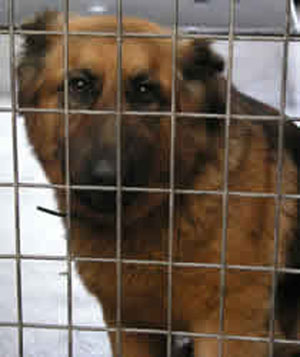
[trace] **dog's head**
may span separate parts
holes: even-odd
[[[122,110],[121,127],[121,144],[120,157],[122,186],[168,187],[170,174],[170,146],[172,94],[172,76],[174,57],[171,38],[162,38],[125,36],[120,47],[115,36],[109,36],[117,31],[117,22],[115,18],[102,16],[85,18],[71,17],[69,23],[70,34],[67,41],[63,34],[30,34],[25,36],[24,47],[18,70],[19,80],[19,102],[21,107],[55,110],[47,113],[25,113],[27,132],[36,153],[52,183],[65,183],[66,143],[69,148],[70,181],[72,185],[116,186],[117,168],[118,116],[113,112]],[[212,52],[208,43],[194,40],[178,41],[176,59],[176,112],[209,112],[216,109],[217,93],[212,100],[211,91],[218,92],[217,86],[219,75],[223,68],[223,61]],[[201,156],[207,156],[206,123],[202,119],[192,120],[192,125],[185,125],[183,119],[177,118],[176,143],[175,152],[177,169],[176,183],[181,184],[187,177],[191,180],[196,160]],[[72,200],[75,212],[91,212],[99,217],[111,215],[115,207],[115,192],[75,190]],[[22,27],[26,30],[64,31],[63,18],[61,14],[46,12]],[[125,18],[123,22],[123,33],[167,35],[169,31],[144,20]],[[128,192],[123,194],[123,203],[129,218],[144,214],[139,206],[144,194]],[[65,83],[68,83],[69,128],[69,142],[65,140],[66,127],[64,114],[55,111],[65,109]],[[162,198],[153,199],[148,198],[147,209],[160,203]],[[75,34],[76,32],[98,32],[90,36]],[[68,73],[65,72],[65,55],[68,55]],[[146,112],[162,112],[158,115],[147,115]],[[107,111],[97,115],[89,111]],[[144,112],[145,115],[135,115],[131,112]],[[80,113],[71,112],[80,109]],[[99,32],[106,34],[102,37]]]

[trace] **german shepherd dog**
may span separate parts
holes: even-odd
[[[300,282],[297,274],[288,274],[284,267],[297,268],[300,263],[297,200],[292,195],[298,193],[299,136],[297,127],[291,122],[280,123],[274,116],[280,117],[277,111],[231,88],[230,121],[226,121],[227,82],[222,74],[224,63],[207,41],[184,39],[178,40],[176,56],[172,50],[172,40],[167,36],[124,36],[121,45],[121,76],[118,77],[118,47],[116,35],[117,20],[109,16],[80,17],[70,16],[69,24],[68,51],[68,74],[64,69],[64,36],[59,33],[46,34],[27,32],[18,67],[20,107],[48,109],[47,113],[40,111],[25,111],[26,130],[34,151],[51,183],[56,184],[56,197],[60,212],[70,211],[70,249],[84,286],[102,303],[106,323],[110,328],[110,339],[114,356],[119,355],[116,349],[116,326],[121,326],[122,357],[161,357],[167,355],[167,332],[171,329],[174,341],[179,341],[176,336],[190,336],[189,347],[174,343],[172,356],[217,357],[220,346],[225,357],[267,356],[273,337],[276,357],[297,354],[297,350],[277,339],[297,339],[298,302]],[[63,15],[46,11],[22,27],[28,30],[63,31]],[[166,35],[168,30],[142,19],[123,18],[123,33]],[[69,96],[69,141],[65,140],[65,90]],[[121,265],[121,307],[117,317],[117,271]],[[170,182],[172,162],[174,162],[174,200],[170,200]],[[66,202],[66,176],[71,184],[69,205]],[[172,64],[176,57],[176,86],[172,80]],[[82,31],[102,32],[108,36],[77,34]],[[271,116],[272,120],[257,120],[254,116]],[[117,192],[117,176],[125,190]],[[66,171],[66,149],[68,149],[69,177]],[[171,307],[169,292],[170,274],[172,278]],[[117,251],[121,253],[122,263],[117,265]],[[176,117],[172,123],[172,109],[176,108]],[[117,84],[122,88],[117,102]],[[117,219],[116,210],[120,209],[121,220]],[[121,237],[121,243],[117,238],[117,226]],[[174,101],[171,87],[176,87]],[[282,134],[284,146],[278,145]],[[122,201],[118,209],[116,196]],[[176,145],[171,145],[173,132]]]

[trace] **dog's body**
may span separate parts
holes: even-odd
[[[297,267],[297,200],[281,200],[280,211],[276,211],[276,200],[271,196],[278,191],[277,161],[278,123],[231,119],[228,170],[228,188],[230,192],[270,193],[270,197],[246,197],[230,194],[228,198],[227,236],[223,237],[224,196],[215,192],[223,189],[225,154],[225,119],[207,118],[191,118],[178,116],[176,120],[175,171],[175,189],[208,190],[210,194],[176,194],[174,201],[174,222],[172,259],[175,264],[172,270],[172,331],[217,334],[220,330],[220,291],[222,243],[226,237],[226,265],[272,267],[277,246],[274,241],[274,226],[278,238],[278,266],[283,267],[286,262],[287,251],[291,250],[289,266]],[[168,262],[169,256],[169,197],[167,193],[127,192],[123,192],[121,243],[122,263],[122,294],[121,321],[124,328],[167,329],[168,293],[168,266],[164,264],[137,264],[137,260]],[[116,263],[110,260],[117,256],[115,191],[71,190],[71,216],[70,239],[71,252],[76,257],[109,258],[102,262],[78,260],[78,271],[86,287],[102,304],[107,325],[116,327],[117,278]],[[122,42],[122,111],[170,111],[172,94],[172,45],[169,39],[127,37]],[[69,105],[71,109],[114,110],[117,105],[117,43],[115,38],[73,36],[69,36]],[[122,116],[122,184],[127,187],[168,188],[170,175],[171,128],[169,115],[153,116],[128,115]],[[116,186],[116,119],[113,114],[86,114],[69,114],[69,147],[70,181],[72,185]],[[183,40],[178,46],[176,107],[178,112],[205,112],[224,115],[226,104],[226,81],[221,77],[222,62],[205,43]],[[232,269],[226,270],[223,330],[225,334],[268,338],[271,309],[272,272]],[[19,68],[21,106],[44,108],[64,108],[63,36],[28,35],[24,52]],[[55,184],[65,184],[65,169],[64,115],[55,113],[42,114],[25,113],[28,137],[50,181]],[[279,276],[276,311],[276,335],[295,338],[298,288],[292,293],[291,286],[298,282],[297,276]],[[164,334],[123,333],[123,357],[161,357],[166,355],[166,338]],[[281,193],[298,193],[297,181],[298,135],[293,124],[286,124],[285,131],[296,138],[284,147]],[[235,114],[260,115],[277,115],[276,111],[247,97],[232,89],[231,112]],[[70,18],[69,31],[89,31],[116,32],[116,20],[110,17]],[[224,340],[224,356],[267,356],[268,343]],[[47,12],[23,28],[53,30],[62,29],[62,17]],[[194,342],[195,356],[215,357],[218,352],[218,339],[198,337]],[[124,31],[143,33],[166,33],[160,27],[142,20],[124,19]],[[56,193],[60,210],[66,211],[66,191],[57,189]],[[212,265],[204,267],[178,263],[207,263]],[[113,350],[115,333],[111,333]]]

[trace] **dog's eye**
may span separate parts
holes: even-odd
[[[153,81],[151,81],[147,75],[139,75],[131,79],[130,78],[126,91],[126,96],[128,101],[133,104],[150,104],[159,100],[160,92],[159,84]]]
[[[93,80],[89,78],[78,77],[76,78],[71,78],[69,81],[69,87],[70,91],[76,93],[80,93],[91,90],[94,86],[94,82]]]
[[[148,80],[143,82],[142,82],[138,84],[137,88],[136,88],[139,93],[142,94],[149,94],[147,93],[151,92],[151,85]]]
[[[145,77],[138,78],[140,77],[136,78],[132,81],[132,88],[136,93],[138,95],[143,96],[145,97],[150,95],[152,91],[153,87],[152,83],[150,82],[149,78]]]
[[[78,95],[83,95],[97,91],[99,92],[101,89],[101,81],[94,75],[93,75],[89,69],[81,69],[77,70],[73,70],[69,73],[68,86],[70,94],[72,94],[78,97]],[[58,86],[58,91],[61,92],[64,90],[64,83],[63,81],[59,87]]]
[[[71,108],[90,108],[99,96],[102,90],[102,83],[101,79],[94,74],[88,69],[78,69],[70,71],[69,75],[68,84],[68,89],[70,101]],[[64,80],[58,88],[58,92],[60,93],[60,99],[62,104],[64,100],[64,96],[61,95],[64,90]]]

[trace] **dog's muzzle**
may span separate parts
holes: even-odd
[[[117,165],[115,157],[115,147],[104,155],[100,149],[97,156],[93,151],[80,158],[80,153],[76,163],[76,154],[72,159],[70,164],[71,172],[71,180],[73,185],[79,185],[84,187],[73,192],[78,197],[81,204],[87,206],[93,210],[103,214],[113,214],[116,209],[117,171]],[[152,161],[148,152],[136,149],[138,151],[130,150],[130,154],[124,156],[121,161],[121,168],[120,173],[122,186],[146,186],[148,181]],[[131,205],[140,194],[136,192],[122,192],[122,206]],[[87,189],[83,186],[93,186],[93,189]]]

